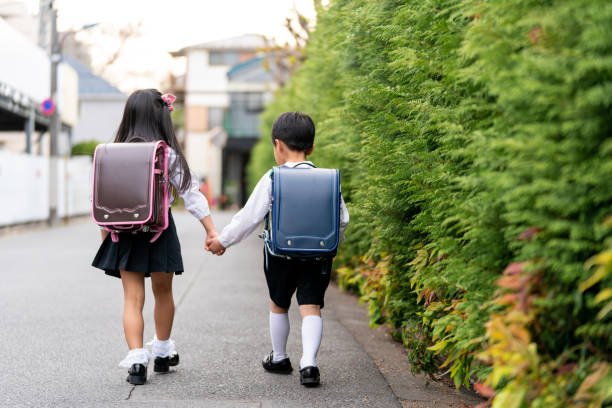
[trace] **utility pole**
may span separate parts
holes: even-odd
[[[58,67],[61,60],[61,52],[57,29],[57,12],[54,7],[53,1],[49,1],[49,14],[51,21],[51,48],[50,63],[51,61],[50,89],[51,97],[56,108],[50,117],[49,128],[50,141],[49,162],[50,167],[49,178],[49,224],[53,225],[57,224],[58,218],[57,210],[58,202],[58,141],[61,125],[61,119],[58,104]]]
[[[38,44],[43,50],[48,51],[48,36],[49,14],[50,7],[49,4],[49,0],[40,0],[39,9],[39,21],[38,40]]]

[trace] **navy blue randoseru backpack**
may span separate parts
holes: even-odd
[[[270,254],[287,258],[296,259],[328,258],[335,256],[339,242],[340,199],[340,174],[338,169],[329,169],[317,168],[309,163],[301,163],[311,167],[294,167],[280,166],[274,167],[272,174],[272,204],[270,212],[265,219],[265,227],[262,236]]]

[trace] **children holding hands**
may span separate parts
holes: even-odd
[[[175,309],[172,291],[173,276],[182,274],[183,268],[180,245],[171,212],[168,207],[168,225],[155,236],[148,230],[115,233],[114,240],[106,230],[102,230],[102,243],[92,263],[107,274],[121,279],[124,293],[123,327],[129,352],[119,365],[128,369],[127,381],[134,385],[146,383],[148,360],[154,357],[154,372],[167,373],[170,367],[179,364],[179,357],[171,335]],[[134,91],[127,100],[122,120],[114,143],[149,142],[164,141],[168,148],[168,167],[165,188],[171,185],[175,194],[184,200],[186,209],[201,223],[206,232],[205,249],[222,256],[227,248],[240,242],[259,227],[272,208],[273,195],[272,170],[262,176],[244,207],[232,219],[219,236],[216,231],[206,199],[199,190],[197,176],[191,173],[176,137],[170,116],[174,96],[151,89]],[[302,320],[302,357],[299,364],[301,385],[317,386],[321,380],[316,358],[322,336],[321,310],[324,306],[324,295],[329,284],[334,251],[326,255],[309,258],[289,257],[276,254],[266,243],[264,270],[270,298],[269,326],[273,351],[262,360],[263,369],[273,373],[289,374],[293,370],[286,348],[290,328],[288,312],[295,291]],[[315,126],[310,116],[297,112],[285,112],[274,121],[271,136],[277,165],[292,168],[315,167],[306,157],[314,151]],[[151,354],[143,345],[144,320],[142,314],[145,296],[145,277],[150,277],[155,301],[154,315],[155,333]],[[349,214],[339,192],[339,177],[336,170],[335,210],[333,214],[335,245],[341,242],[349,220]],[[302,195],[295,193],[295,208],[312,203],[312,197],[302,200]],[[303,190],[302,183],[292,182],[290,185]],[[331,208],[324,197],[322,207]]]

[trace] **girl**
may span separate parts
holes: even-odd
[[[147,365],[151,355],[143,346],[143,333],[144,323],[142,313],[145,295],[144,277],[150,277],[155,300],[154,315],[156,335],[152,344],[152,354],[154,358],[154,371],[164,373],[169,371],[169,365],[178,365],[178,356],[173,342],[170,338],[174,315],[174,304],[172,290],[173,276],[182,274],[183,268],[180,246],[172,216],[170,211],[168,227],[155,242],[149,243],[153,233],[121,233],[118,243],[112,242],[106,230],[101,231],[103,242],[93,261],[93,266],[104,270],[107,275],[121,277],[124,293],[123,327],[130,352],[118,365],[129,369],[127,381],[133,384],[144,384],[146,380]],[[207,240],[218,236],[212,221],[207,201],[200,192],[197,177],[191,173],[176,138],[170,115],[175,97],[168,94],[162,95],[157,89],[137,90],[129,96],[114,143],[165,141],[169,147],[169,180],[173,188],[184,201],[187,210],[201,222],[207,232]]]

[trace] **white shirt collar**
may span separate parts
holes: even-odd
[[[314,164],[310,161],[302,161],[298,162],[288,162],[284,163],[284,166],[290,167],[294,167],[299,164],[302,164],[307,163],[312,165]]]

